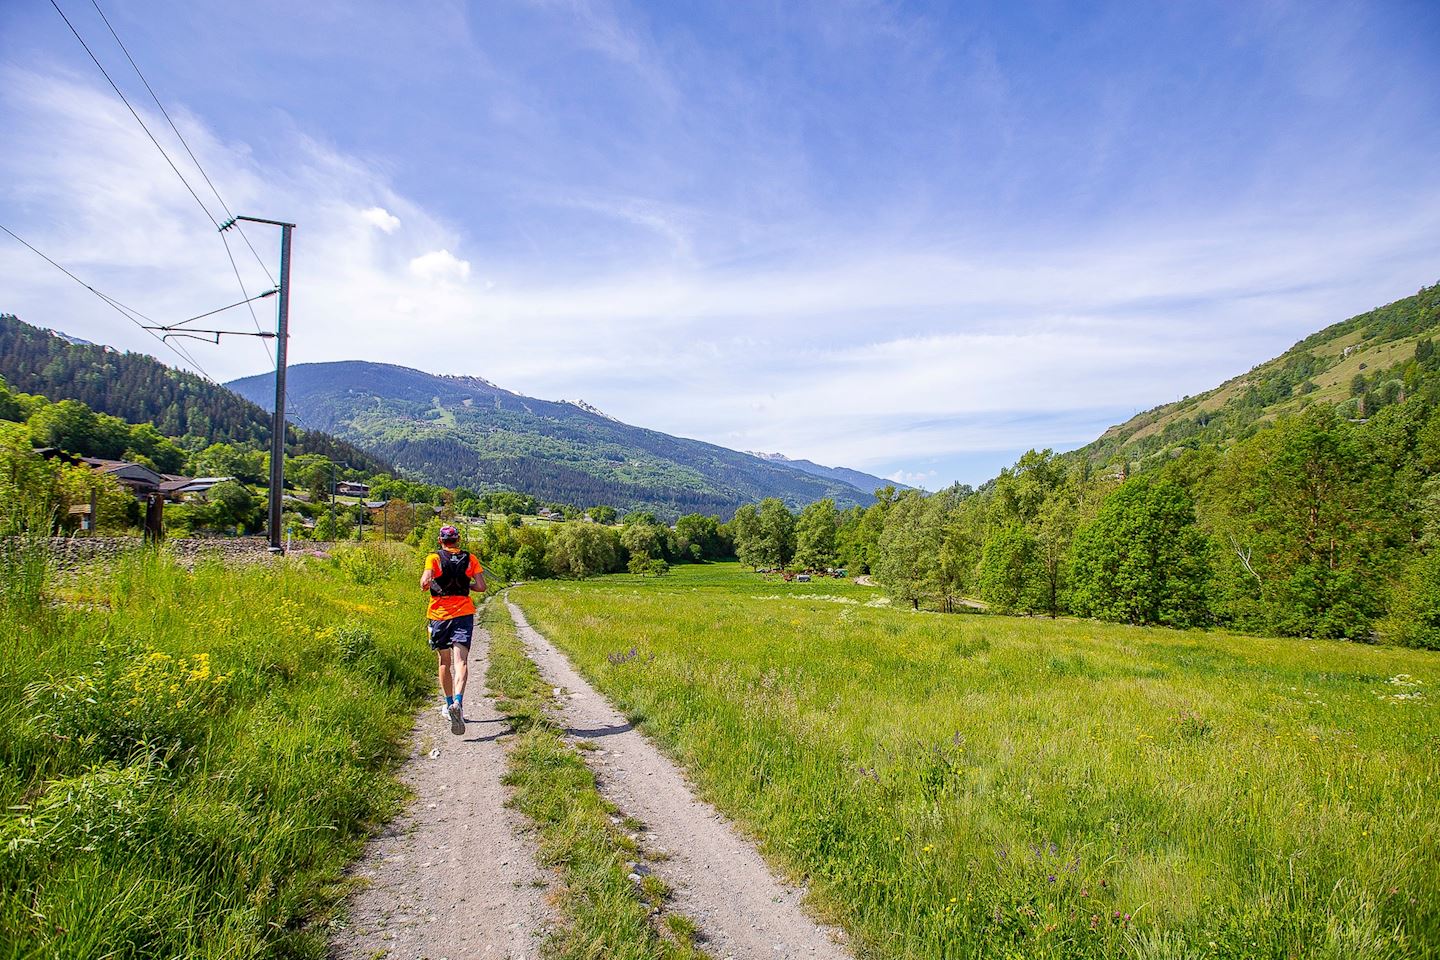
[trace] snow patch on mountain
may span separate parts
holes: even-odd
[[[603,411],[581,399],[576,399],[572,400],[566,399],[561,401],[588,413],[595,415],[614,422],[621,422],[616,418],[609,415]]]

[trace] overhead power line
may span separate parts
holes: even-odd
[[[154,102],[226,214],[227,218],[234,219],[233,213],[160,100],[143,73],[96,0],[91,0],[92,4]],[[259,265],[273,286],[276,282],[274,276],[249,240],[242,227],[236,224],[236,228]]]
[[[0,223],[0,229],[78,284],[95,295],[114,310],[141,329],[172,352],[183,362],[188,364],[207,380],[218,385],[217,381],[186,351],[156,335],[153,331],[146,328],[145,321],[151,324],[156,323],[153,319],[102,292],[38,249],[4,225]]]
[[[56,10],[105,78],[170,167],[205,214],[206,218],[218,229],[219,223],[159,142],[75,27],[55,0],[51,0],[52,5]]]
[[[56,0],[50,0],[53,6],[140,127],[218,232],[220,224],[169,154],[161,144]],[[219,192],[139,68],[96,1],[92,0],[92,4],[154,101],[227,216],[234,218]],[[226,238],[221,234],[222,243],[243,297],[247,302],[251,299]],[[245,241],[273,286],[276,281],[246,236]],[[262,330],[252,305],[249,309],[257,334]],[[268,343],[262,340],[267,357],[274,362]]]
[[[96,0],[91,0],[92,4],[166,121],[229,219],[233,223],[234,215],[203,166],[143,73],[121,38]],[[230,264],[243,296],[247,301],[251,299],[235,260],[225,232],[221,230],[220,235]],[[237,222],[236,229],[270,282],[272,287],[276,286],[275,278],[242,228]],[[251,305],[249,310],[256,332],[261,333],[261,327],[254,309]],[[268,343],[262,339],[262,344],[269,360],[273,365],[274,359]]]

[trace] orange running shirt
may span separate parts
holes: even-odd
[[[473,599],[469,596],[435,596],[431,595],[427,615],[430,620],[447,620],[475,613],[476,608]],[[426,565],[432,576],[439,577],[441,573],[439,554],[433,553],[427,557]],[[477,558],[472,552],[466,574],[473,579],[479,574],[482,568]]]

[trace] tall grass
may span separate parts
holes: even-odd
[[[432,681],[409,575],[357,586],[331,562],[313,560],[234,568],[209,563],[187,572],[161,552],[140,549],[107,568],[54,578],[59,603],[35,613],[7,603],[0,613],[0,892],[0,957],[324,957],[326,926],[344,889],[342,871],[371,826],[390,814],[403,793],[390,772],[415,705]]]
[[[32,613],[42,605],[52,566],[49,537],[53,518],[43,507],[34,506],[15,510],[0,518],[0,609],[10,609]]]
[[[923,614],[886,608],[851,585],[765,583],[735,567],[712,566],[656,580],[617,576],[589,583],[536,583],[512,591],[537,626],[572,655],[583,672],[674,754],[713,802],[753,832],[776,863],[811,882],[814,902],[852,931],[864,956],[898,958],[1019,957],[1436,957],[1440,949],[1440,819],[1434,812],[1440,784],[1440,658],[1418,651],[1061,621]]]

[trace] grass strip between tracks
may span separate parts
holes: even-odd
[[[545,711],[551,692],[526,654],[503,603],[488,603],[482,620],[492,635],[486,685],[498,696],[496,707],[510,717],[519,737],[509,753],[506,783],[514,788],[514,805],[537,825],[540,832],[539,861],[557,870],[562,883],[558,902],[564,920],[551,946],[557,956],[571,960],[602,957],[617,960],[696,960],[707,956],[693,944],[694,926],[687,918],[662,908],[668,892],[660,878],[646,873],[638,884],[630,879],[632,867],[643,856],[621,826],[627,826],[616,809],[599,795],[593,774]]]

